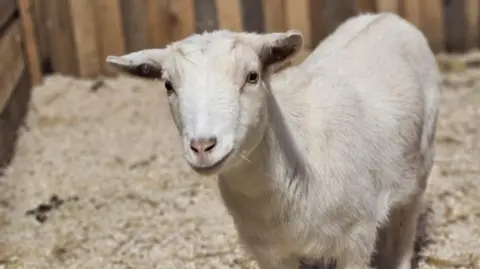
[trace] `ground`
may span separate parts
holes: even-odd
[[[232,222],[221,202],[214,178],[198,177],[190,171],[180,155],[179,140],[170,117],[167,103],[161,88],[153,88],[151,83],[124,77],[113,78],[103,81],[81,80],[55,75],[47,78],[43,85],[34,89],[27,121],[17,145],[17,154],[11,165],[0,180],[0,268],[17,269],[21,268],[52,269],[78,268],[87,269],[199,268],[206,269],[218,268],[249,269],[256,268],[250,258],[239,246]],[[469,68],[459,73],[445,74],[441,113],[438,125],[438,152],[428,191],[428,199],[432,204],[432,214],[427,232],[432,241],[421,252],[420,268],[480,268],[480,69]]]

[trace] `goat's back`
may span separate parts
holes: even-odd
[[[338,196],[346,196],[352,204],[375,192],[384,194],[376,198],[389,200],[387,204],[379,206],[377,213],[381,215],[385,214],[390,203],[394,203],[404,200],[422,184],[414,179],[419,171],[428,172],[431,168],[434,152],[432,139],[435,133],[435,122],[438,111],[438,85],[440,77],[434,56],[424,36],[415,26],[395,14],[380,14],[373,23],[368,24],[344,45],[325,56],[314,58],[316,62],[305,63],[290,72],[295,73],[289,80],[287,70],[272,81],[272,87],[277,99],[285,114],[295,115],[287,119],[291,128],[302,135],[297,136],[297,144],[305,145],[304,154],[308,162],[322,180],[326,180],[322,171],[339,171],[343,174],[354,173],[358,179],[354,182],[343,182],[344,187]],[[377,181],[370,185],[360,179],[373,176]],[[356,192],[363,192],[365,195],[355,196]],[[330,184],[342,184],[337,181]]]

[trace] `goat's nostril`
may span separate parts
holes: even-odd
[[[197,154],[201,154],[206,153],[210,151],[216,146],[217,140],[215,137],[211,137],[213,138],[208,138],[192,139],[190,142],[190,148],[193,152]]]
[[[199,153],[199,151],[197,147],[196,147],[194,142],[191,142],[190,144],[190,148],[193,152],[198,153]]]

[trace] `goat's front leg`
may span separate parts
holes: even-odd
[[[375,248],[377,228],[376,227],[376,223],[372,222],[359,222],[352,230],[348,235],[348,242],[343,252],[337,257],[336,262],[336,269],[371,269],[370,264],[371,256]]]
[[[254,258],[258,265],[259,269],[299,269],[301,264],[299,259],[292,257],[282,257],[274,251],[270,250],[266,247],[261,247],[263,248],[258,247],[254,248],[250,247],[250,250],[254,257]]]

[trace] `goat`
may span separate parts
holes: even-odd
[[[297,30],[262,34],[219,30],[193,35],[158,49],[147,49],[120,56],[108,56],[106,61],[119,71],[135,76],[163,81],[173,119],[181,137],[184,159],[200,175],[216,175],[221,195],[241,239],[262,269],[297,269],[304,260],[334,259],[338,269],[370,269],[370,259],[375,251],[379,268],[409,269],[413,251],[416,223],[435,153],[436,121],[438,117],[440,74],[433,54],[424,35],[411,23],[392,13],[380,13],[373,16],[361,27],[348,28],[350,37],[345,37],[341,27],[330,36],[333,45],[315,51],[301,64],[273,72],[275,67],[289,61],[303,46],[303,35]],[[382,232],[380,247],[375,248],[378,230]]]

